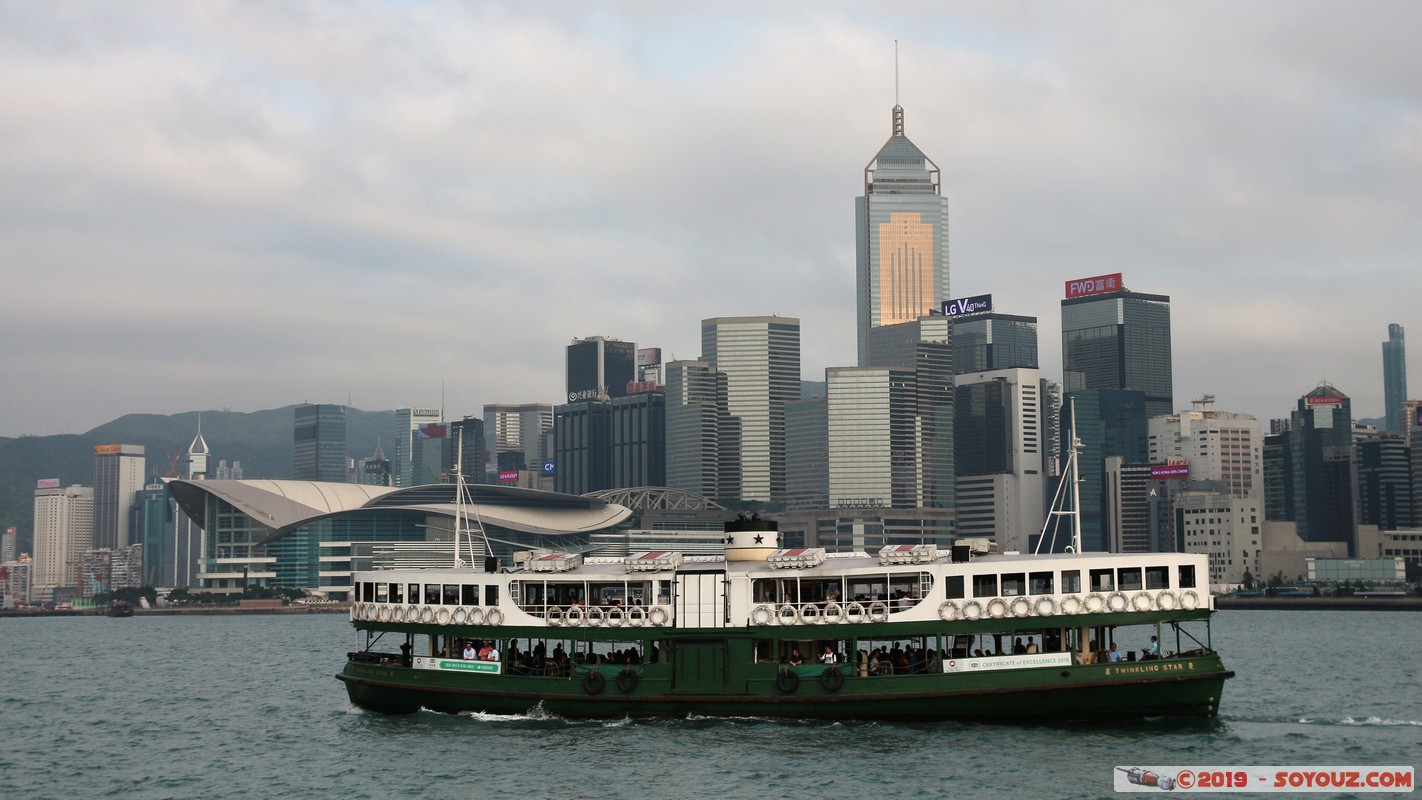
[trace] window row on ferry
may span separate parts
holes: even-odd
[[[1038,595],[1075,594],[1083,592],[1083,570],[1073,570],[993,573],[947,576],[945,582],[947,599],[984,598]],[[1158,566],[1091,569],[1087,571],[1087,591],[1095,593],[1130,592],[1145,590],[1189,589],[1197,587],[1194,565],[1185,564],[1174,567],[1166,565]]]

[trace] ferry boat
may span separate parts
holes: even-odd
[[[340,674],[353,704],[379,712],[526,713],[535,707],[566,717],[723,715],[835,719],[1004,721],[1216,715],[1228,671],[1211,645],[1207,556],[1197,554],[997,553],[986,539],[941,549],[931,544],[888,546],[872,554],[780,547],[774,522],[741,518],[726,524],[724,556],[686,556],[665,550],[604,559],[569,553],[524,553],[508,569],[489,558],[483,567],[358,572],[350,617],[359,641]]]

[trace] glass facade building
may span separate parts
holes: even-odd
[[[952,339],[954,351],[954,371],[959,374],[1005,369],[1038,369],[1038,357],[1037,319],[1033,317],[991,313],[952,317]]]
[[[856,296],[859,366],[869,366],[869,330],[876,327],[911,321],[935,311],[949,297],[948,200],[940,194],[940,170],[904,135],[904,109],[895,105],[892,112],[892,135],[865,168],[864,195],[856,199]]]
[[[319,404],[301,404],[294,411],[293,456],[293,475],[294,479],[332,482],[342,482],[346,479],[347,453],[347,408],[343,405]]]
[[[1405,333],[1402,325],[1394,323],[1388,326],[1388,340],[1382,343],[1383,358],[1384,400],[1386,420],[1385,429],[1391,431],[1401,431],[1403,427],[1402,413],[1407,400],[1407,386],[1405,340]]]
[[[1070,392],[1091,389],[1122,389],[1144,392],[1148,416],[1167,415],[1174,410],[1170,306],[1168,296],[1144,294],[1122,290],[1062,300],[1061,304],[1064,390]]]
[[[739,465],[737,501],[780,502],[785,489],[785,405],[800,398],[800,322],[794,318],[770,316],[766,317],[717,317],[701,321],[702,359],[713,370],[725,375],[725,424],[721,425],[719,447]]]
[[[1107,456],[1120,456],[1122,465],[1142,465],[1148,462],[1148,401],[1144,392],[1118,389],[1091,389],[1069,393],[1062,409],[1063,446],[1068,447],[1071,440],[1073,407],[1077,436],[1083,444],[1079,456],[1082,545],[1084,551],[1104,551],[1108,549],[1106,476],[1105,467]],[[1059,535],[1056,541],[1056,550],[1069,543]],[[1061,457],[1064,464],[1069,453],[1064,451]]]
[[[575,341],[566,348],[566,383],[568,402],[604,397],[615,398],[628,395],[628,383],[635,381],[637,347],[635,343],[595,336]]]

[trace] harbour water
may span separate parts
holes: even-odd
[[[790,722],[749,719],[571,721],[538,714],[510,717],[438,715],[382,716],[352,708],[335,676],[355,634],[343,615],[0,619],[0,796],[7,798],[481,797],[504,794],[540,797],[874,798],[914,795],[996,798],[1111,797],[1114,765],[1417,765],[1422,751],[1422,615],[1407,612],[1225,611],[1214,617],[1214,642],[1238,677],[1227,683],[1218,721],[1149,720],[1130,724],[989,725]]]

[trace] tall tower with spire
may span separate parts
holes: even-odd
[[[856,199],[856,295],[859,366],[869,366],[868,335],[870,328],[916,320],[937,308],[949,297],[948,200],[940,194],[940,169],[905,136],[904,109],[896,104],[892,110],[892,135],[865,168],[864,195]]]

